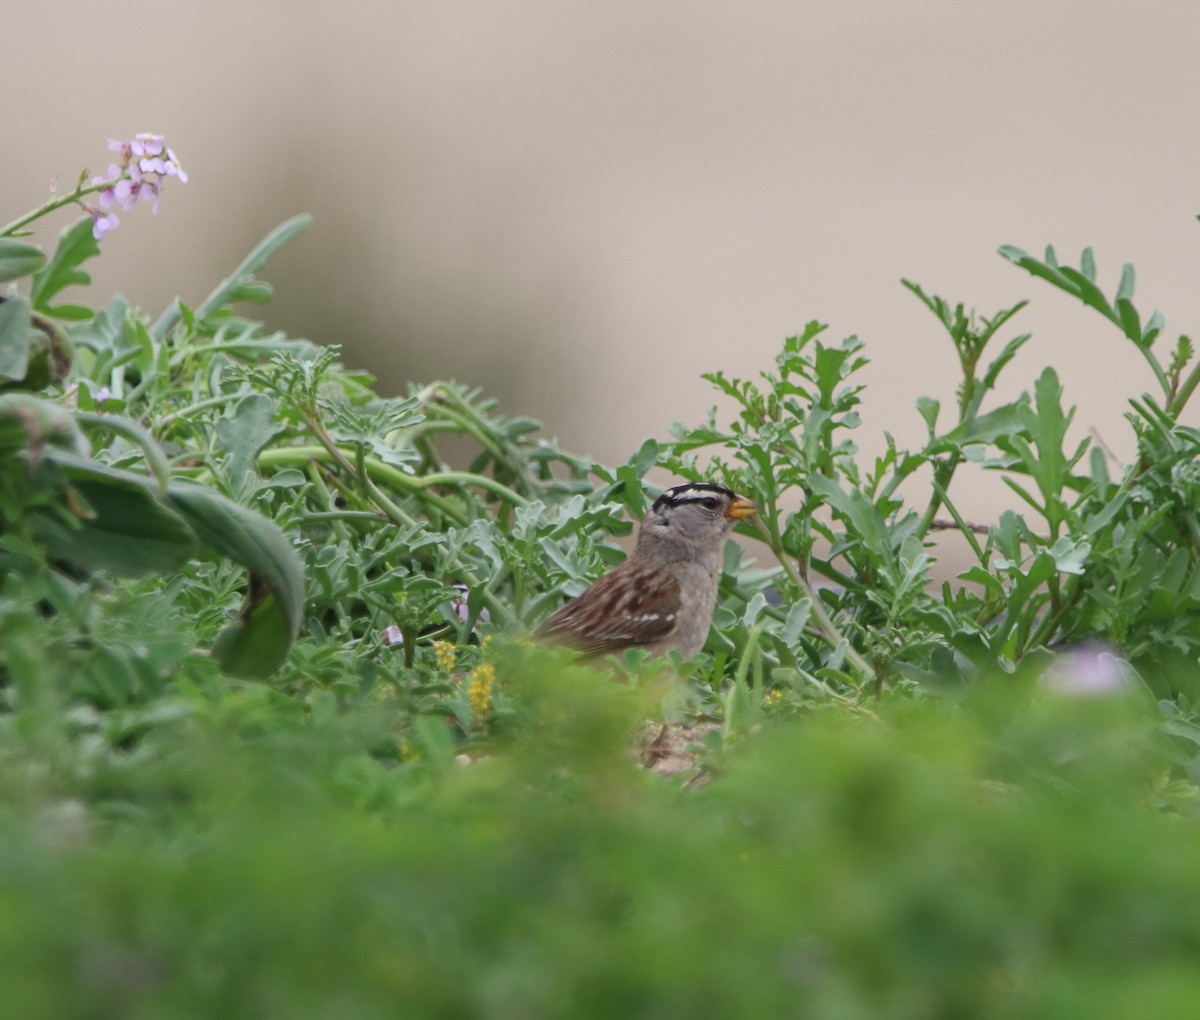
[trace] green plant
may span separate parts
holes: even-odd
[[[1002,253],[1102,310],[1146,356],[1163,390],[1163,404],[1148,395],[1130,400],[1139,458],[1114,476],[1101,450],[1069,433],[1073,411],[1063,408],[1063,388],[1054,369],[1043,370],[1029,396],[989,409],[985,399],[1030,335],[1014,335],[984,369],[984,351],[1025,302],[981,320],[905,281],[949,334],[963,373],[950,427],[939,427],[940,402],[925,397],[917,402],[928,429],[928,443],[917,451],[900,450],[888,436],[886,453],[864,474],[848,434],[860,424],[856,410],[862,387],[853,376],[866,363],[857,337],[827,346],[817,322],[787,342],[773,372],[763,373],[761,383],[715,373],[706,377],[738,407],[729,426],[678,427],[663,462],[691,478],[716,473],[764,501],[765,538],[785,567],[771,582],[783,594],[783,607],[764,607],[760,647],[769,649],[780,676],[833,685],[842,695],[916,680],[926,689],[966,694],[973,677],[1088,640],[1103,640],[1134,664],[1166,698],[1200,652],[1195,613],[1200,592],[1194,470],[1199,433],[1178,419],[1197,378],[1189,340],[1181,336],[1168,365],[1158,362],[1151,348],[1164,320],[1156,311],[1143,330],[1132,302],[1132,270],[1127,266],[1112,305],[1096,289],[1094,259],[1086,251],[1079,271],[1058,267],[1051,250],[1044,264],[1007,247]],[[986,529],[963,520],[951,497],[951,483],[964,464],[998,472],[1027,507],[1025,514],[1008,511]],[[932,533],[948,528],[960,531],[978,560],[956,583],[931,590]],[[897,493],[920,472],[932,472],[924,507],[909,507]],[[816,640],[796,641],[796,614],[811,609]],[[722,451],[705,464],[696,452],[711,447]]]
[[[1098,290],[1090,252],[1076,270],[1005,247],[1005,256],[1097,309],[1143,352],[1160,392],[1130,401],[1137,459],[1116,468],[1072,430],[1058,374],[1046,368],[1015,402],[991,406],[996,380],[1031,338],[1019,333],[991,352],[1024,302],[983,319],[907,283],[949,336],[963,373],[949,422],[936,399],[917,400],[928,438],[912,452],[894,444],[864,469],[854,444],[865,352],[857,337],[831,344],[812,322],[756,381],[709,374],[736,414],[647,442],[615,468],[569,454],[468,386],[438,381],[384,397],[332,349],[270,331],[234,308],[271,297],[257,273],[309,221],[283,223],[197,305],[176,301],[154,318],[116,296],[99,308],[60,300],[113,227],[112,206],[150,173],[145,201],[182,168],[156,135],[119,145],[121,165],[0,230],[0,529],[0,1000],[20,1017],[324,1015],[570,1015],[1114,1016],[1190,1009],[1195,998],[1197,749],[1197,431],[1180,421],[1199,376],[1186,337],[1164,361],[1153,348],[1164,319],[1136,312],[1129,269],[1111,302]],[[652,469],[724,480],[763,504],[761,537],[779,562],[756,567],[729,545],[707,653],[690,662],[650,662],[633,652],[598,669],[523,640],[529,625],[621,557],[615,541],[645,509]],[[1023,506],[983,525],[966,522],[953,499],[962,473],[999,471]],[[640,769],[634,750],[649,719],[692,740],[687,788]],[[955,580],[933,586],[936,532],[959,530],[978,561]],[[64,230],[50,259],[20,232],[72,202],[89,216]],[[448,467],[444,439],[471,450],[466,466]]]

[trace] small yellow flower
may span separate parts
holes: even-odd
[[[783,694],[781,690],[777,689],[772,689],[766,693],[763,699],[763,704],[772,707],[780,704],[783,698]]]
[[[443,672],[450,673],[456,664],[456,647],[454,643],[448,641],[434,640],[433,646],[437,667]]]
[[[468,699],[472,712],[479,717],[485,715],[490,707],[492,690],[496,679],[496,674],[494,666],[485,663],[478,666],[471,673],[468,688]]]

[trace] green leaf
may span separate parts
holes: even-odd
[[[1120,324],[1126,336],[1137,343],[1142,343],[1142,329],[1138,313],[1131,301],[1119,297],[1116,302],[1116,310]]]
[[[1014,581],[1008,602],[1009,621],[1013,621],[1017,615],[1026,610],[1026,604],[1037,591],[1049,580],[1056,575],[1057,569],[1053,557],[1044,551],[1036,554],[1023,571],[1020,566],[1014,565],[1009,569]]]
[[[301,214],[286,221],[266,236],[246,257],[230,276],[221,282],[195,310],[195,320],[203,321],[237,300],[255,300],[263,295],[262,289],[255,290],[256,283],[252,275],[264,266],[272,254],[311,224],[312,217],[307,214]],[[178,302],[174,302],[162,314],[151,329],[151,335],[157,340],[164,339],[168,331],[180,320],[181,312]]]
[[[811,598],[805,597],[795,602],[788,611],[787,617],[781,630],[779,636],[788,648],[794,648],[798,645],[811,614],[812,602]]]
[[[982,388],[987,391],[994,386],[1001,371],[1012,359],[1023,345],[1030,340],[1032,334],[1026,333],[1017,336],[1008,341],[1000,353],[989,365],[982,379]]]
[[[1089,246],[1084,249],[1081,255],[1080,265],[1082,273],[1090,280],[1094,282],[1097,275],[1093,249]]]
[[[936,422],[940,409],[940,401],[923,396],[918,399],[916,404],[918,412],[926,423],[931,440],[935,433]]]
[[[1112,321],[1119,322],[1116,313],[1101,290],[1094,283],[1081,273],[1073,268],[1064,266],[1059,268],[1061,275],[1074,284],[1076,288],[1078,297],[1086,304],[1094,308]]]
[[[1012,478],[1004,475],[1001,480],[1007,485],[1032,507],[1044,515],[1047,509],[1035,499],[1032,494]]]
[[[255,280],[246,280],[230,296],[230,302],[246,302],[260,304],[267,304],[273,299],[273,287],[267,282]]]
[[[1122,272],[1115,297],[1117,301],[1125,300],[1130,301],[1133,297],[1135,286],[1135,271],[1133,265],[1129,263],[1125,263],[1122,268]]]
[[[820,391],[820,402],[823,407],[834,407],[833,397],[837,387],[847,376],[867,363],[867,358],[858,355],[864,344],[857,336],[851,336],[844,339],[838,347],[827,347],[823,344],[817,343],[813,363],[816,380]],[[838,400],[838,410],[844,410],[856,402],[856,399],[845,400]]]
[[[212,652],[230,676],[263,677],[282,664],[299,629],[305,595],[303,566],[286,537],[274,523],[208,489],[185,481],[171,481],[164,501],[157,500],[149,478],[102,464],[47,444],[41,454],[54,463],[84,505],[74,527],[59,513],[43,513],[34,520],[36,532],[55,557],[123,576],[174,571],[205,548],[246,568],[250,574],[246,599],[240,617],[224,629]]]
[[[970,324],[961,304],[957,305],[952,313],[949,305],[941,296],[927,294],[919,285],[903,278],[900,282],[915,295],[938,319],[956,343],[961,340]]]
[[[1014,443],[1026,469],[1036,482],[1045,502],[1044,512],[1052,525],[1062,518],[1058,508],[1061,495],[1068,478],[1068,462],[1063,446],[1074,411],[1064,414],[1061,404],[1062,388],[1054,369],[1046,368],[1035,384],[1035,408],[1026,407],[1022,413],[1023,421],[1036,449],[1036,455],[1024,443]],[[1082,446],[1072,459],[1072,463],[1082,455]]]
[[[67,527],[58,515],[42,514],[35,519],[35,532],[55,558],[128,577],[175,571],[198,552],[195,535],[181,516],[155,498],[147,479],[63,451],[47,450],[47,459],[55,462],[90,514],[78,520],[78,527]]]
[[[1165,327],[1165,318],[1160,310],[1155,309],[1146,323],[1143,330],[1141,341],[1144,346],[1150,346]]]
[[[1169,718],[1159,724],[1162,731],[1167,734],[1183,738],[1200,746],[1200,724],[1190,720],[1179,718]]]
[[[1003,584],[989,571],[980,565],[976,565],[957,575],[960,579],[977,584],[984,588],[985,592],[998,598],[1003,598],[1005,594]]]
[[[1080,297],[1079,287],[1064,276],[1057,266],[1052,246],[1047,246],[1046,261],[1040,261],[1018,247],[1010,245],[1001,245],[997,251],[1000,255],[1034,275],[1044,279],[1074,297]]]
[[[979,337],[981,344],[987,342],[1008,321],[1028,305],[1028,300],[1022,300],[1009,308],[1000,310],[990,319],[985,319],[985,328],[980,332]]]
[[[1075,412],[1062,413],[1062,387],[1054,370],[1046,368],[1034,386],[1034,407],[1022,408],[1021,417],[1026,432],[1033,440],[1032,446],[1019,436],[1010,436],[1006,441],[1020,458],[1021,465],[1036,483],[1044,501],[1040,506],[1011,479],[1004,479],[1010,487],[1042,512],[1053,530],[1066,516],[1062,492],[1073,481],[1070,470],[1084,454],[1090,441],[1086,437],[1069,457],[1064,450],[1068,428]]]
[[[630,462],[638,479],[643,478],[652,467],[656,466],[659,456],[659,445],[655,439],[651,438],[644,441],[639,449]]]
[[[169,480],[170,468],[165,456],[147,431],[140,425],[131,419],[116,415],[82,411],[75,414],[78,424],[95,431],[108,431],[121,436],[139,448],[142,452],[147,464],[157,481],[157,496],[161,497],[165,494]],[[85,385],[81,388],[81,392],[90,393]]]
[[[1028,410],[1028,397],[1023,396],[1019,400],[970,419],[933,442],[929,449],[930,453],[952,452],[972,444],[986,444],[995,442],[999,437],[1023,433],[1026,427],[1025,416]]]
[[[263,677],[283,663],[299,629],[305,597],[304,573],[299,559],[283,532],[272,522],[210,490],[192,483],[173,481],[168,491],[168,502],[185,518],[202,543],[217,553],[246,567],[250,574],[246,600],[238,619],[223,631],[213,649],[224,670],[234,676]]]
[[[240,486],[247,475],[256,472],[257,459],[260,451],[274,436],[285,430],[285,426],[274,420],[275,406],[271,398],[264,393],[249,394],[238,402],[231,417],[222,417],[215,424],[216,435],[230,455],[228,467],[229,475],[235,486]]]
[[[0,464],[17,454],[26,453],[32,466],[49,451],[59,450],[86,457],[90,445],[78,427],[73,415],[59,405],[26,393],[0,393]]]
[[[58,304],[47,313],[58,319],[73,322],[83,322],[88,320],[94,315],[94,310],[88,306],[76,304]]]
[[[814,474],[808,477],[808,486],[813,492],[822,497],[832,510],[846,521],[851,538],[861,542],[875,563],[881,563],[890,553],[886,523],[878,507],[857,489],[846,492],[834,481],[822,475]]]
[[[1009,245],[1003,245],[998,250],[1000,255],[1034,275],[1044,279],[1099,311],[1117,325],[1121,324],[1116,312],[1087,273],[1057,264],[1052,245],[1047,247],[1046,260],[1042,262],[1031,256],[1022,249]],[[1094,260],[1091,264],[1094,273]]]
[[[23,297],[14,297],[0,302],[0,384],[6,380],[15,381],[24,379],[28,370],[32,326],[29,301]]]
[[[1058,539],[1048,551],[1054,562],[1057,570],[1061,573],[1065,573],[1079,575],[1083,574],[1085,566],[1091,551],[1091,546],[1087,541],[1076,542],[1064,535]]]
[[[91,218],[84,218],[63,230],[54,254],[48,263],[34,275],[30,297],[34,310],[57,317],[75,319],[89,316],[90,311],[80,316],[81,306],[67,306],[51,307],[50,301],[68,286],[90,284],[90,276],[79,268],[84,262],[100,253],[98,244],[93,236]]]
[[[20,278],[40,270],[46,261],[46,257],[40,248],[32,244],[12,238],[0,238],[0,283]]]

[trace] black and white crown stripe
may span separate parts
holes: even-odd
[[[682,483],[664,491],[655,502],[655,507],[675,507],[689,503],[696,503],[711,499],[714,495],[722,497],[730,501],[736,500],[737,496],[733,491],[723,486],[712,483]]]

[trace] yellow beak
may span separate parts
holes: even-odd
[[[731,519],[738,520],[753,516],[758,513],[760,508],[753,502],[741,496],[737,496],[725,513],[725,516]]]

